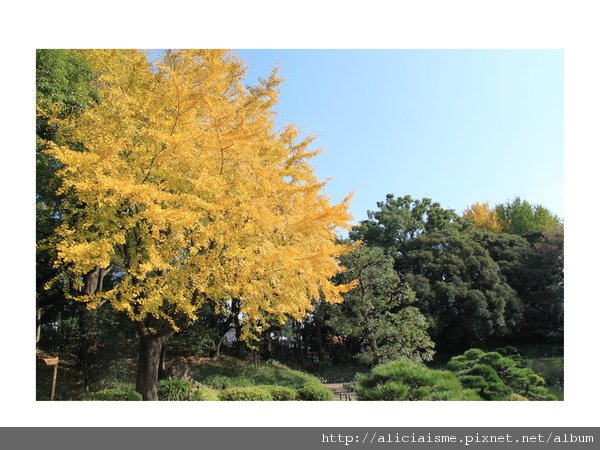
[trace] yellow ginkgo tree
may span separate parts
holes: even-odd
[[[483,203],[475,203],[463,212],[463,215],[473,221],[476,228],[483,229],[494,232],[500,232],[502,227],[498,216],[495,210],[491,208],[487,202]]]
[[[233,53],[217,50],[183,50],[163,52],[159,61],[150,61],[146,52],[131,50],[85,50],[80,53],[93,69],[99,101],[79,116],[61,120],[59,129],[70,146],[51,146],[49,153],[62,165],[58,174],[62,199],[61,223],[54,238],[58,266],[77,292],[72,298],[87,303],[90,309],[107,302],[117,310],[125,312],[136,324],[140,340],[136,388],[146,400],[155,400],[161,344],[185,321],[194,320],[200,305],[236,298],[250,330],[264,319],[303,318],[316,298],[336,303],[352,285],[335,285],[330,279],[342,270],[338,257],[348,250],[336,240],[336,229],[349,226],[348,199],[334,206],[322,192],[323,185],[315,176],[308,160],[318,152],[310,149],[312,138],[302,138],[293,126],[277,129],[273,110],[281,81],[276,71],[255,86],[244,86],[245,66]],[[112,283],[102,283],[109,270]]]

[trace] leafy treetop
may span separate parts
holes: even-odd
[[[174,330],[180,318],[193,318],[201,303],[236,297],[242,301],[242,313],[255,324],[266,314],[283,320],[284,316],[302,317],[311,306],[311,301],[322,295],[329,302],[341,302],[341,294],[351,287],[334,285],[329,279],[342,270],[337,259],[347,248],[336,241],[335,230],[348,226],[348,198],[334,206],[320,191],[323,185],[314,175],[308,161],[319,152],[309,149],[312,137],[301,139],[293,125],[276,131],[273,110],[281,81],[276,71],[255,86],[244,86],[245,67],[237,57],[225,51],[186,50],[166,52],[161,60],[152,65],[143,51],[127,50],[79,51],[93,70],[99,102],[75,117],[53,116],[65,141],[81,142],[81,150],[53,144],[49,153],[60,162],[60,193],[67,195],[61,211],[63,220],[56,233],[57,265],[62,268],[75,287],[82,290],[82,277],[99,268],[113,267],[114,288],[78,297],[92,306],[106,300],[139,323],[149,316],[167,321]]]

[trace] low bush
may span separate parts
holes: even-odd
[[[355,384],[358,397],[362,400],[406,400],[410,401],[423,400],[482,400],[473,390],[463,388],[457,377],[452,372],[431,369],[421,364],[403,360],[399,360],[375,367],[371,374],[358,376]]]
[[[219,391],[215,389],[208,387],[200,387],[192,392],[191,400],[196,401],[219,401]]]
[[[543,378],[537,374],[530,368],[525,366],[525,361],[517,354],[513,348],[506,347],[494,352],[485,352],[479,349],[470,349],[462,355],[456,356],[449,361],[448,366],[455,373],[464,387],[476,389],[481,397],[487,400],[509,400],[514,393],[528,400],[557,400],[556,396],[548,392]]]
[[[136,391],[123,389],[106,389],[90,394],[90,400],[95,401],[142,401],[142,395]]]
[[[229,357],[222,356],[214,360],[208,361],[193,367],[193,378],[204,385],[219,389],[235,387],[242,387],[272,385],[288,387],[296,390],[306,384],[318,384],[319,380],[314,376],[288,367],[278,362],[262,363],[257,366],[244,361]]]
[[[251,387],[234,387],[225,389],[219,394],[219,399],[223,401],[269,401],[273,399],[269,391],[262,387],[255,386]]]
[[[158,382],[158,399],[164,401],[183,401],[192,399],[193,389],[193,385],[187,381],[176,379],[165,379]]]
[[[278,401],[291,401],[296,400],[297,394],[294,389],[282,386],[270,385],[263,386],[259,386],[269,391],[273,400]]]
[[[302,386],[298,391],[298,399],[306,401],[326,401],[333,400],[334,396],[332,391],[331,391],[321,384],[312,383]]]

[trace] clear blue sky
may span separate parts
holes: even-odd
[[[315,169],[320,179],[332,178],[325,191],[336,202],[355,190],[351,210],[356,222],[366,218],[366,211],[376,209],[376,202],[384,199],[387,192],[400,196],[408,194],[416,198],[428,197],[459,213],[474,202],[502,203],[516,196],[543,205],[563,218],[563,53],[559,50],[358,50],[235,50],[249,64],[248,83],[254,83],[258,76],[267,76],[277,63],[285,79],[277,109],[281,123],[294,123],[305,132],[319,135],[315,145],[326,150],[313,161]]]

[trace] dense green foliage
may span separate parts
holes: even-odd
[[[522,305],[514,290],[506,282],[499,267],[490,256],[488,252],[469,235],[444,236],[440,235],[422,235],[403,246],[403,256],[397,259],[396,269],[403,274],[406,282],[415,292],[419,300],[418,304],[431,321],[433,339],[441,347],[454,350],[475,344],[484,345],[494,338],[501,338],[515,329],[520,321]]]
[[[522,308],[521,321],[514,321],[515,338],[523,342],[562,343],[564,315],[564,238],[561,230],[530,233],[523,236],[503,233],[476,232],[473,237],[486,248],[492,258],[498,265],[506,281],[517,294]]]
[[[482,400],[475,391],[463,388],[456,375],[451,372],[431,369],[423,365],[404,360],[399,360],[375,367],[369,375],[358,375],[356,382],[356,392],[361,400],[407,400],[411,401],[422,400]]]
[[[507,400],[515,394],[530,400],[556,400],[556,397],[548,392],[544,379],[537,374],[530,368],[525,366],[522,358],[515,353],[516,349],[509,347],[493,352],[485,352],[479,349],[470,349],[462,355],[453,357],[448,364],[449,368],[456,373],[464,387],[477,390],[481,397],[487,400]]]
[[[95,392],[90,395],[89,400],[96,401],[141,401],[143,396],[134,390],[116,389],[106,389],[101,391]]]
[[[288,387],[272,385],[260,386],[266,389],[270,393],[273,400],[280,401],[291,401],[296,399],[297,395],[296,391],[293,389]]]
[[[293,389],[297,389],[307,384],[318,384],[319,382],[317,378],[307,373],[291,369],[279,363],[268,364],[262,363],[257,366],[230,358],[221,358],[216,363],[196,365],[193,369],[193,375],[194,379],[207,386],[219,389],[237,386],[248,386],[271,385],[288,387]]]
[[[268,401],[273,399],[269,390],[258,386],[253,386],[249,387],[233,387],[224,389],[220,394],[219,397],[221,401]]]
[[[297,396],[299,400],[310,401],[327,401],[332,400],[334,396],[332,391],[328,389],[320,384],[308,384],[301,387],[298,391]]]
[[[534,206],[518,199],[495,208],[504,226],[500,233],[475,228],[472,220],[458,216],[453,212],[428,199],[414,200],[409,196],[397,198],[389,194],[385,201],[377,204],[378,210],[369,212],[369,219],[362,222],[351,231],[351,239],[364,241],[368,246],[381,248],[394,259],[394,267],[401,282],[416,293],[415,305],[427,318],[431,327],[430,334],[439,351],[455,353],[476,345],[480,346],[519,342],[548,341],[560,343],[563,335],[563,246],[561,221],[540,205]]]
[[[193,395],[193,384],[187,381],[176,379],[165,379],[158,382],[158,399],[166,401],[180,401],[191,400]]]
[[[427,332],[428,324],[425,318],[416,307],[412,306],[415,301],[414,293],[407,287],[402,285],[393,267],[393,259],[383,253],[382,249],[375,247],[360,246],[342,258],[342,262],[348,269],[341,278],[346,282],[358,279],[358,287],[347,294],[343,303],[331,306],[331,317],[328,323],[331,328],[347,339],[355,339],[365,344],[356,357],[361,362],[371,365],[375,365],[401,357],[416,361],[427,361],[432,359],[434,345]]]
[[[193,391],[191,396],[191,400],[196,401],[219,401],[219,391],[208,387],[203,386],[198,388]]]
[[[404,243],[414,239],[424,233],[454,234],[460,230],[462,226],[456,213],[427,198],[421,199],[414,199],[408,195],[396,198],[393,194],[387,194],[385,202],[377,202],[378,210],[368,212],[368,220],[363,221],[353,229],[350,235],[352,239],[356,240],[360,239],[369,245],[382,247],[391,255],[396,257],[398,251]]]
[[[530,232],[555,231],[562,227],[562,223],[559,217],[553,214],[546,208],[540,205],[533,205],[527,201],[517,197],[512,201],[497,205],[495,210],[500,222],[503,232],[519,235],[523,235]]]

